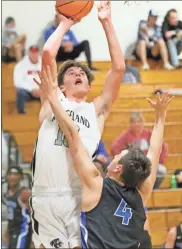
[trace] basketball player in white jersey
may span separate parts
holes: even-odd
[[[40,117],[41,127],[39,131],[38,138],[34,154],[33,167],[33,184],[31,204],[32,204],[32,216],[34,233],[33,238],[34,244],[36,248],[75,248],[81,246],[80,235],[79,221],[80,214],[81,188],[79,179],[73,167],[67,141],[56,121],[46,96],[40,88],[42,105],[40,113]],[[117,97],[125,68],[124,58],[111,19],[111,10],[109,1],[101,1],[98,11],[98,17],[104,29],[109,47],[112,66],[105,80],[104,87],[101,95],[91,103],[86,102],[88,93],[91,89],[90,85],[93,77],[88,68],[76,62],[66,62],[60,71],[57,80],[57,68],[55,58],[64,35],[71,27],[75,22],[59,15],[61,21],[56,30],[47,41],[43,49],[42,63],[43,69],[49,65],[52,77],[52,81],[59,86],[57,93],[63,107],[78,127],[79,134],[90,158],[94,157],[95,152],[99,143],[103,129],[103,125],[113,102]]]

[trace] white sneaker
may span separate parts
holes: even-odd
[[[150,68],[148,64],[146,63],[142,65],[142,70],[149,70]]]
[[[164,69],[171,70],[176,69],[168,62],[164,64]]]

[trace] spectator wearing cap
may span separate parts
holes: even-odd
[[[144,128],[144,120],[142,114],[139,112],[134,112],[131,114],[130,121],[130,126],[128,130],[121,133],[119,137],[114,141],[111,147],[111,152],[112,156],[114,156],[118,154],[123,150],[128,148],[131,146],[136,148],[140,148],[146,154],[147,154],[149,147],[151,135],[151,131]],[[167,172],[166,167],[164,166],[168,153],[167,146],[164,142],[162,148],[162,149],[158,166],[157,171],[157,178],[155,183],[154,188],[159,188],[160,185],[164,179],[165,175]]]
[[[4,62],[8,62],[19,61],[22,59],[25,47],[26,36],[24,35],[18,35],[16,28],[16,26],[15,21],[13,17],[8,17],[5,21],[5,25],[4,30],[2,36],[2,59]]]
[[[70,30],[64,35],[62,43],[58,51],[56,59],[57,62],[69,60],[69,59],[73,60],[79,57],[82,52],[84,53],[88,64],[88,66],[91,70],[96,71],[97,69],[92,65],[91,54],[90,44],[88,40],[85,40],[81,42],[78,42],[73,32],[73,31]],[[58,26],[60,22],[60,21],[57,15],[55,15],[55,19],[54,24],[45,30],[44,35],[44,40],[47,41],[48,39],[56,29]]]
[[[166,45],[163,39],[161,29],[156,23],[157,21],[158,15],[154,10],[150,10],[149,12],[148,19],[147,21],[143,20],[140,21],[138,31],[138,36],[136,48],[133,54],[137,57],[136,58],[141,60],[143,65],[142,64],[142,69],[145,70],[149,70],[150,68],[147,62],[147,58],[153,59],[153,60],[157,61],[161,59],[161,57],[164,63],[164,68],[169,70],[173,68],[168,59],[168,54],[167,50]]]
[[[16,88],[16,102],[18,113],[23,114],[25,113],[25,103],[26,101],[39,100],[40,96],[39,88],[33,80],[33,78],[38,79],[38,74],[41,70],[41,60],[39,48],[36,46],[31,46],[29,49],[28,55],[27,55],[18,63],[17,64],[14,69],[14,74],[13,76],[14,84]]]
[[[178,56],[182,51],[182,21],[179,20],[177,11],[174,9],[172,9],[168,11],[164,19],[164,21],[162,25],[162,31],[163,37],[166,42],[169,53],[170,60],[173,66],[177,68],[180,64],[179,61]]]

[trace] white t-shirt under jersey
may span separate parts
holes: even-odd
[[[72,189],[80,189],[80,183],[79,178],[75,171],[73,166],[72,161],[67,142],[56,121],[53,114],[52,117],[44,121],[39,131],[36,149],[35,160],[34,162],[35,168],[33,180],[33,187],[59,188],[67,190]],[[68,114],[72,119],[78,128],[80,137],[91,159],[97,149],[101,136],[98,124],[94,104],[85,102],[78,103],[74,101],[70,101],[61,94],[60,99],[62,105]]]

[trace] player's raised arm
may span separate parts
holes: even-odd
[[[56,56],[60,46],[63,38],[65,34],[75,22],[74,21],[63,16],[59,14],[57,14],[59,19],[60,19],[60,23],[56,30],[53,33],[48,39],[45,44],[43,48],[42,59],[42,67],[49,65],[51,70],[52,80],[55,82],[57,79],[57,71]],[[40,96],[42,108],[41,109],[39,117],[41,123],[42,123],[46,116],[49,115],[50,111],[50,107],[48,102],[45,97],[42,91],[40,89]]]
[[[164,128],[167,111],[168,104],[170,103],[173,97],[171,96],[167,93],[163,94],[165,95],[160,96],[160,94],[157,94],[157,98],[156,102],[152,102],[149,98],[148,101],[153,109],[154,107],[156,114],[156,119],[154,127],[152,133],[150,141],[150,145],[149,150],[147,156],[150,159],[152,166],[150,175],[146,180],[139,188],[140,191],[143,198],[143,202],[144,200],[145,204],[148,200],[152,191],[156,178],[157,167],[158,165],[162,147],[163,142]]]
[[[108,113],[113,102],[117,98],[125,69],[125,63],[123,55],[121,50],[119,41],[117,37],[116,32],[113,25],[111,17],[111,5],[110,1],[100,1],[100,4],[98,8],[98,17],[102,25],[106,35],[112,64],[111,68],[106,78],[101,96],[95,99],[94,102],[98,116],[103,114],[107,116]]]
[[[68,141],[69,147],[72,157],[74,163],[73,164],[77,173],[79,176],[83,185],[92,188],[95,184],[95,179],[99,177],[102,179],[99,172],[94,165],[90,159],[80,139],[77,127],[72,120],[65,111],[62,106],[60,102],[56,93],[57,84],[52,81],[50,67],[47,65],[45,70],[43,69],[42,77],[42,81],[39,85],[40,88],[49,102],[52,110],[55,116],[57,122],[60,128]]]

